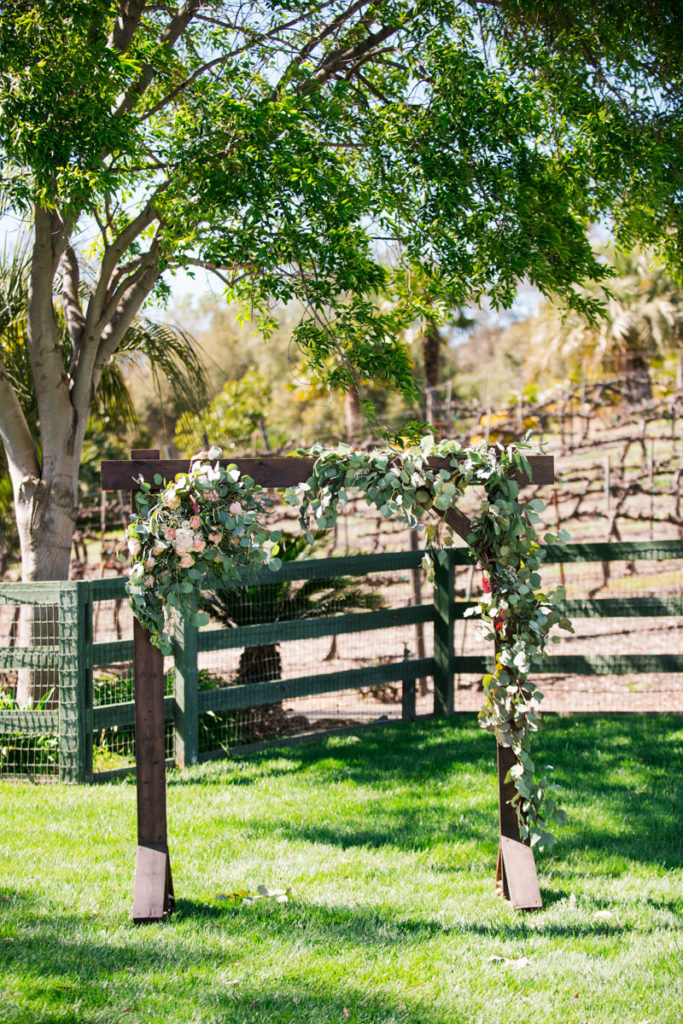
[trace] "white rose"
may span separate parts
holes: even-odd
[[[180,499],[174,488],[169,488],[162,497],[162,503],[171,510],[177,508],[180,503]]]
[[[242,505],[237,501],[233,501],[230,505],[228,510],[230,515],[235,516],[239,516],[242,512]]]

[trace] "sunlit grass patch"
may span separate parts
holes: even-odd
[[[129,920],[135,841],[135,787],[128,782],[92,787],[0,785],[0,1022],[94,1022],[295,1024],[357,1021],[369,1024],[472,1024],[508,1018],[524,1022],[674,1023],[681,1005],[682,818],[683,718],[549,719],[536,745],[540,761],[554,764],[570,819],[553,856],[538,860],[545,909],[536,914],[518,914],[492,894],[497,832],[495,753],[492,741],[471,719],[392,726],[170,774],[169,788],[171,856],[178,899],[175,915],[162,925],[134,927]],[[253,897],[259,886],[286,892],[287,900]]]

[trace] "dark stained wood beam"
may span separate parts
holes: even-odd
[[[283,489],[306,481],[312,474],[315,459],[295,456],[268,456],[261,458],[239,458],[218,460],[221,466],[237,465],[243,475],[248,475],[265,488]],[[127,461],[102,461],[101,466],[101,485],[103,490],[139,490],[138,480],[140,476],[156,490],[160,486],[154,484],[154,476],[159,474],[164,481],[172,481],[177,474],[187,472],[191,466],[188,459],[142,460],[132,459]],[[527,457],[532,474],[531,481],[523,473],[515,473],[512,477],[521,485],[532,483],[536,485],[545,485],[554,483],[554,460],[552,456],[538,455]],[[436,469],[449,467],[449,459],[433,459],[429,461],[430,468]]]

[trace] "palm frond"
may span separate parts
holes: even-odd
[[[115,358],[108,362],[101,376],[96,393],[91,414],[105,421],[108,427],[116,433],[124,433],[127,428],[136,425],[138,420],[130,393],[119,364]]]
[[[161,376],[166,380],[176,406],[182,409],[198,410],[206,403],[208,396],[208,383],[205,370],[195,342],[189,334],[176,325],[156,322],[148,318],[140,317],[135,320],[125,335],[115,357],[118,364],[139,365],[140,356],[144,357],[155,380],[158,391],[161,387]]]

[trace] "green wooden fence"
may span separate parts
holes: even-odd
[[[483,656],[455,656],[454,631],[472,601],[455,600],[455,568],[472,564],[468,549],[449,551],[447,564],[437,568],[432,602],[406,607],[225,628],[198,629],[185,620],[178,623],[174,645],[173,691],[165,697],[166,720],[174,733],[175,762],[182,766],[215,756],[221,751],[200,751],[198,738],[201,716],[223,714],[306,696],[391,683],[403,684],[402,715],[411,719],[415,713],[415,679],[433,677],[435,715],[454,713],[454,680],[458,674],[487,672],[493,659]],[[71,582],[0,585],[0,605],[37,605],[57,607],[58,627],[51,643],[33,647],[9,646],[7,638],[0,637],[0,672],[22,669],[51,668],[59,672],[59,707],[30,710],[0,707],[0,753],[12,735],[58,737],[58,777],[65,782],[92,781],[112,774],[93,770],[93,739],[106,729],[131,729],[134,721],[133,700],[93,706],[93,671],[99,667],[133,661],[132,639],[93,643],[93,614],[97,602],[125,599],[124,580],[116,579]],[[346,670],[200,690],[198,660],[202,653],[286,641],[335,636],[431,622],[434,626],[433,656]],[[264,581],[322,579],[417,569],[423,553],[411,551],[295,562],[283,565],[277,573],[265,572]],[[683,657],[676,654],[598,655],[589,656],[549,656],[543,666],[543,674],[578,674],[683,672]],[[683,541],[561,545],[547,549],[547,563],[599,562],[683,559]],[[568,617],[639,617],[683,615],[683,597],[585,598],[565,602]]]
[[[598,653],[594,655],[547,655],[543,661],[543,675],[590,675],[665,673],[683,673],[683,654],[643,654],[607,655]],[[663,561],[683,558],[683,541],[669,541],[566,544],[546,548],[545,564],[595,562],[607,563],[623,561]],[[636,597],[612,597],[597,599],[586,598],[567,600],[562,607],[563,614],[573,620],[581,618],[605,618],[683,616],[683,595],[663,598],[654,596]],[[453,674],[483,674],[491,671],[494,658],[483,656],[452,657],[451,666]],[[474,602],[460,601],[451,606],[453,622],[463,618],[465,612]]]

